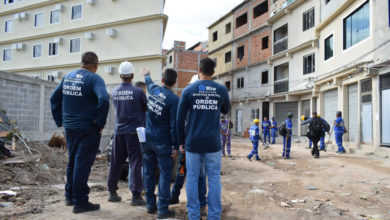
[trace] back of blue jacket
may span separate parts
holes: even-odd
[[[249,130],[250,140],[253,141],[259,141],[260,138],[259,133],[259,127],[256,125],[252,125]]]
[[[102,130],[105,124],[109,108],[109,98],[104,81],[100,76],[85,69],[80,69],[75,71],[68,73],[63,79],[54,91],[51,98],[51,104],[53,116],[58,127],[63,125],[66,129],[77,130],[81,130],[95,123]]]
[[[145,82],[147,86],[148,92],[148,108],[146,120],[146,140],[149,141],[160,144],[166,144],[172,146],[176,149],[178,149],[176,127],[176,119],[177,107],[179,99],[171,90],[167,88],[162,86],[162,87],[155,85],[149,75],[145,75]]]
[[[116,110],[115,133],[120,134],[126,134],[135,133],[137,127],[145,127],[144,116],[147,109],[147,103],[146,96],[142,89],[138,88],[134,86],[130,83],[121,83],[112,93],[113,104],[114,104]]]
[[[177,118],[177,127],[179,142],[180,146],[185,143],[187,151],[197,153],[209,153],[221,150],[220,131],[220,113],[227,114],[230,107],[230,103],[226,87],[210,80],[201,80],[192,84],[185,88],[181,96],[178,109]],[[189,112],[188,123],[188,133],[185,137],[184,130],[185,120],[188,112]]]

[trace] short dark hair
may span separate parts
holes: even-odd
[[[164,84],[170,87],[172,87],[176,82],[177,77],[177,73],[174,69],[168,68],[164,70],[162,78],[163,78],[163,80]]]
[[[135,87],[141,88],[146,87],[146,84],[144,82],[140,81],[139,81],[135,83]]]
[[[313,115],[317,116],[318,115],[317,112],[313,111],[315,112],[312,112],[312,116]]]
[[[212,59],[208,58],[205,58],[200,61],[200,71],[204,74],[210,76],[212,76],[214,74],[214,70],[216,65],[214,61]]]
[[[97,65],[98,63],[98,57],[94,52],[88,51],[89,52],[85,52],[82,56],[82,61],[80,62],[84,65]]]

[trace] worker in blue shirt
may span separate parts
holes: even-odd
[[[106,123],[109,107],[109,98],[104,81],[96,72],[98,68],[98,58],[96,54],[92,52],[85,52],[82,56],[82,68],[67,74],[62,80],[54,91],[50,100],[53,117],[58,127],[64,126],[68,152],[68,163],[66,171],[67,180],[65,188],[66,205],[73,206],[73,212],[77,214],[83,212],[99,210],[101,205],[90,203],[88,198],[89,188],[87,184],[92,165],[93,165],[99,146],[102,131]]]
[[[275,139],[277,134],[278,129],[277,124],[277,122],[274,117],[272,117],[271,126],[271,132],[272,140],[271,144],[275,144],[276,143]]]
[[[254,154],[257,161],[261,160],[261,159],[258,155],[258,149],[259,141],[261,138],[259,132],[259,119],[254,119],[254,125],[251,126],[249,130],[249,134],[251,142],[252,142],[253,148],[251,152],[247,157],[250,161]]]
[[[168,209],[170,202],[170,187],[172,172],[173,161],[177,158],[179,145],[178,147],[176,128],[176,119],[177,107],[179,99],[174,93],[172,89],[176,83],[177,73],[174,69],[166,68],[163,73],[161,82],[162,86],[155,85],[151,79],[149,70],[143,69],[142,72],[145,77],[145,81],[148,92],[148,107],[145,132],[147,142],[142,144],[144,164],[144,179],[147,203],[147,211],[150,215],[158,210],[158,219],[170,218],[176,215],[174,211]],[[159,201],[156,206],[156,196],[154,192],[156,184],[156,166],[158,162],[160,174],[158,191]]]
[[[268,143],[272,142],[271,141],[270,136],[270,131],[271,123],[266,116],[265,118],[264,116],[264,120],[262,121],[262,125],[263,137],[264,143],[267,143],[267,136],[268,138]],[[267,146],[269,146],[268,144]]]
[[[118,182],[122,169],[123,164],[128,157],[130,172],[129,171],[130,188],[132,195],[131,205],[135,206],[140,205],[145,205],[146,203],[142,197],[143,184],[141,171],[142,163],[142,153],[136,130],[139,127],[144,127],[144,115],[147,109],[147,101],[146,96],[142,89],[133,86],[132,81],[134,77],[134,66],[129,62],[122,62],[119,67],[119,71],[122,82],[112,93],[112,98],[116,113],[115,125],[110,166],[108,176],[108,190],[110,193],[108,201],[111,202],[117,202],[121,201],[121,197],[117,195]]]
[[[330,126],[325,119],[320,116],[320,114],[318,114],[317,117],[322,119],[324,125],[323,130],[323,132],[320,138],[320,151],[325,151],[325,136],[327,132],[330,136],[329,132],[330,130]]]
[[[346,153],[346,152],[342,144],[343,144],[343,136],[345,132],[344,120],[343,120],[341,111],[338,111],[336,114],[336,119],[334,122],[334,127],[336,143],[338,147],[338,149],[336,153],[342,154]]]
[[[284,159],[290,159],[291,142],[292,128],[293,125],[292,122],[293,115],[290,111],[288,114],[288,118],[286,119],[284,123],[286,124],[286,129],[287,131],[285,136],[283,136],[283,153],[282,155]]]
[[[187,177],[186,189],[188,202],[187,204],[188,216],[190,220],[200,220],[200,206],[198,188],[199,177],[203,164],[205,165],[206,175],[208,178],[209,191],[207,200],[208,204],[208,215],[207,219],[219,220],[222,214],[221,193],[221,181],[220,177],[221,167],[221,158],[220,121],[220,114],[227,114],[230,108],[230,103],[228,93],[226,87],[211,80],[211,78],[214,73],[215,63],[211,58],[205,58],[200,61],[199,76],[200,80],[190,85],[184,89],[180,99],[177,116],[177,128],[179,143],[182,148],[185,144],[186,155]],[[188,132],[185,136],[185,121],[188,113]]]

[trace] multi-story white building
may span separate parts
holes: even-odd
[[[122,61],[131,61],[134,65],[137,73],[143,67],[149,68],[154,80],[160,80],[164,58],[162,54],[162,43],[167,22],[167,16],[163,14],[165,0],[66,0],[5,0],[1,3],[0,12],[0,70],[25,75],[51,80],[57,80],[62,78],[64,74],[80,66],[81,54],[87,51],[95,51],[99,57],[99,64],[98,74],[104,78],[107,84],[114,84],[120,82],[117,68]],[[136,74],[135,80],[140,80],[142,76]]]

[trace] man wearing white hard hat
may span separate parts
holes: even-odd
[[[146,96],[143,90],[132,85],[132,81],[134,77],[134,68],[132,64],[126,61],[121,63],[119,67],[119,71],[122,82],[112,93],[112,98],[116,113],[116,117],[112,151],[108,179],[108,190],[110,194],[108,201],[113,202],[120,202],[121,198],[116,192],[118,188],[118,182],[122,167],[127,158],[129,159],[130,173],[129,179],[131,179],[130,189],[132,196],[131,205],[135,206],[147,204],[141,195],[143,187],[143,183],[141,171],[142,163],[142,153],[141,148],[135,128],[144,126],[145,113],[147,110],[147,101]]]

